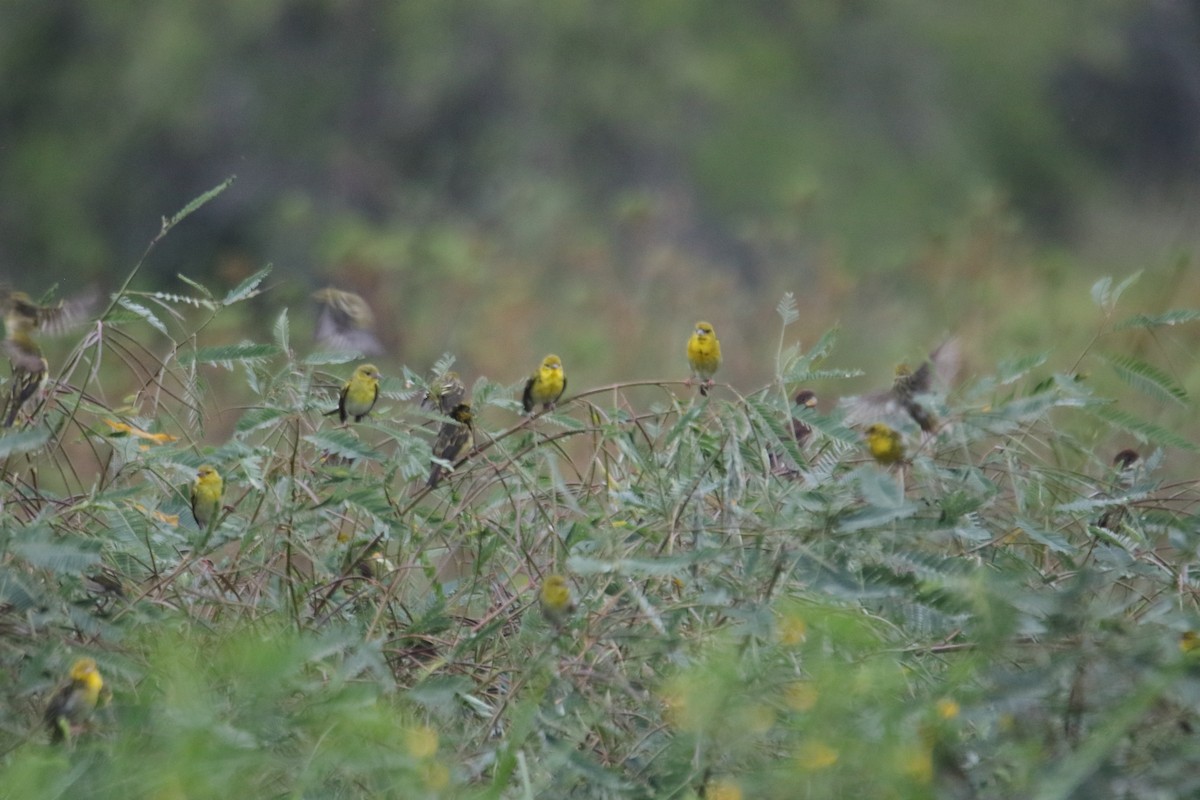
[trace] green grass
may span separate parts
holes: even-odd
[[[1186,435],[1126,412],[1129,399],[1193,407],[1171,372],[1138,357],[1109,357],[1124,393],[1108,397],[1073,370],[1050,372],[1043,357],[1020,354],[929,399],[944,422],[935,437],[904,426],[911,462],[897,471],[876,466],[838,412],[808,415],[816,433],[801,449],[788,436],[794,387],[834,382],[855,374],[832,360],[834,331],[807,351],[792,345],[795,303],[782,301],[773,382],[745,395],[720,386],[707,401],[674,380],[580,387],[553,413],[522,422],[514,388],[481,378],[473,385],[477,449],[436,492],[423,488],[436,421],[415,408],[428,376],[390,368],[376,412],[361,424],[341,428],[324,416],[352,365],[332,356],[297,353],[286,311],[277,317],[270,342],[229,341],[221,321],[263,292],[264,270],[221,298],[196,284],[190,296],[128,295],[65,363],[78,365],[26,424],[0,437],[0,766],[3,797],[701,797],[901,797],[1163,797],[1200,792],[1194,734],[1200,668],[1179,646],[1182,633],[1199,628],[1191,569],[1198,535],[1195,481],[1168,468],[1172,457],[1197,450]],[[40,710],[72,658],[95,656],[113,695],[69,749],[48,746]],[[213,463],[226,475],[226,510],[208,536],[191,522],[185,491],[199,463]],[[1116,315],[1122,287],[1108,280],[1093,291],[1105,336],[1196,322],[1197,311],[1156,318]],[[561,632],[543,622],[532,599],[547,572],[567,573],[580,609]],[[91,367],[115,360],[143,382],[135,395],[112,399]],[[1109,441],[1136,440],[1144,458],[1126,486],[1113,474]],[[215,446],[203,444],[206,412],[236,405],[230,436]],[[167,352],[142,349],[134,326],[149,323],[173,343]],[[201,319],[166,312],[199,307]]]

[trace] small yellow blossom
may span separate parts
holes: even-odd
[[[936,709],[938,717],[943,720],[948,720],[953,719],[959,715],[961,709],[959,704],[954,700],[950,698],[942,698],[936,702]]]
[[[705,788],[704,797],[708,800],[742,800],[743,796],[742,790],[737,783],[727,778],[718,778],[708,783]]]
[[[427,726],[421,726],[406,730],[404,735],[405,745],[409,755],[417,759],[423,759],[431,757],[438,751],[439,739],[437,731]]]
[[[787,614],[780,622],[778,628],[778,636],[780,644],[789,647],[796,647],[805,641],[807,630],[807,622],[797,614]]]
[[[816,704],[818,697],[818,692],[811,682],[799,681],[786,686],[784,697],[786,704],[795,711],[810,711]]]
[[[829,768],[837,762],[839,757],[838,751],[830,746],[818,740],[811,740],[801,743],[797,755],[798,766],[801,770],[813,772]]]

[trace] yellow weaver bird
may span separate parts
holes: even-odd
[[[61,333],[85,320],[94,305],[94,297],[90,295],[69,301],[60,301],[56,306],[39,306],[27,294],[0,288],[0,303],[3,307],[6,336],[3,347],[10,360],[12,374],[11,385],[3,422],[3,427],[12,427],[21,409],[44,385],[48,372],[48,364],[33,336],[34,332],[39,330],[54,334]]]
[[[523,406],[526,414],[532,414],[535,406],[542,403],[544,410],[552,410],[565,391],[567,383],[561,359],[557,355],[549,354],[543,360],[538,370],[531,375],[525,385],[523,395]]]
[[[374,314],[365,299],[356,293],[327,287],[314,292],[312,296],[319,306],[319,312],[314,337],[321,347],[334,351],[356,352],[365,355],[377,355],[383,352],[383,348],[373,332],[375,321]]]
[[[81,658],[74,663],[68,675],[68,679],[53,695],[44,713],[44,721],[50,729],[52,742],[57,743],[74,736],[96,707],[104,683],[94,658]]]
[[[561,627],[576,608],[566,579],[562,575],[552,574],[545,577],[539,590],[539,603],[541,611],[546,620],[556,627]]]
[[[194,518],[198,526],[203,530],[207,530],[210,524],[217,516],[221,507],[224,486],[222,477],[216,469],[209,465],[203,465],[198,468],[196,477],[191,488],[191,506]]]
[[[380,375],[377,367],[372,364],[364,364],[357,367],[351,377],[344,385],[341,391],[337,408],[325,413],[325,417],[337,413],[342,423],[346,422],[349,417],[354,417],[354,422],[360,422],[374,407],[378,398]]]
[[[444,415],[450,416],[452,411],[465,399],[466,393],[465,387],[457,373],[453,371],[449,371],[431,384],[421,403],[421,409],[437,410]]]
[[[903,461],[905,454],[904,444],[900,433],[882,423],[875,423],[866,428],[866,439],[868,448],[873,458],[880,464],[889,465]]]
[[[465,455],[473,445],[472,414],[470,404],[460,402],[449,414],[451,419],[443,423],[432,449],[433,457],[452,466],[445,466],[436,462],[433,463],[427,485],[431,489],[436,488],[444,476],[449,474],[451,467]]]
[[[702,396],[707,396],[709,388],[713,386],[712,377],[719,368],[722,360],[720,344],[712,324],[700,320],[696,324],[687,344],[687,355],[692,374],[687,382],[689,386],[693,378],[701,380],[700,391]]]

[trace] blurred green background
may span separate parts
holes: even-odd
[[[34,293],[92,283],[111,290],[124,279],[165,216],[233,173],[238,181],[155,249],[134,288],[187,293],[179,272],[224,290],[267,263],[275,264],[271,289],[230,338],[264,334],[277,309],[287,305],[299,332],[312,324],[311,290],[329,284],[363,293],[374,304],[389,351],[382,364],[425,370],[443,351],[455,353],[462,373],[515,382],[551,349],[564,356],[575,389],[617,380],[684,377],[683,341],[696,318],[714,322],[726,349],[723,378],[745,391],[770,379],[779,336],[775,306],[784,291],[797,294],[803,345],[840,323],[839,366],[864,369],[862,381],[824,390],[823,396],[887,384],[894,362],[919,358],[951,331],[965,339],[968,373],[1009,355],[1053,347],[1053,368],[1078,360],[1100,322],[1086,290],[1097,277],[1146,270],[1123,310],[1151,312],[1195,302],[1198,286],[1191,267],[1200,167],[1200,3],[1083,0],[936,3],[925,0],[776,0],[733,3],[612,0],[605,2],[270,0],[156,4],[28,1],[0,6],[0,263],[1,277]],[[1195,391],[1197,378],[1173,356],[1195,350],[1195,336],[1127,341],[1137,355],[1176,370],[1175,379]]]

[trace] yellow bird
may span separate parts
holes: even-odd
[[[373,332],[375,321],[374,314],[365,299],[356,293],[328,287],[314,292],[312,296],[319,306],[319,312],[314,337],[321,347],[334,351],[355,352],[365,356],[383,353],[383,347]]]
[[[346,422],[349,417],[353,417],[355,422],[359,422],[366,417],[376,404],[379,393],[380,372],[374,364],[364,364],[357,367],[351,377],[344,385],[341,391],[337,408],[325,413],[325,417],[337,413],[342,423]]]
[[[202,530],[207,530],[210,524],[217,516],[221,508],[224,487],[222,475],[211,465],[201,465],[197,471],[197,476],[193,483],[191,491],[191,506],[196,523]]]
[[[0,303],[3,307],[6,336],[3,347],[10,360],[12,373],[11,386],[4,416],[3,427],[12,427],[21,409],[44,385],[48,371],[48,364],[33,336],[35,331],[44,331],[51,334],[61,333],[85,320],[95,305],[95,295],[86,295],[70,301],[61,301],[55,306],[39,306],[27,294],[0,287]]]
[[[707,396],[709,388],[713,386],[712,377],[719,368],[722,360],[720,344],[712,324],[700,320],[696,325],[687,344],[687,357],[693,374],[687,382],[690,386],[692,378],[701,380],[700,391],[702,396]]]
[[[866,428],[866,439],[869,451],[874,459],[880,464],[889,465],[903,461],[905,454],[904,444],[900,433],[882,423],[875,423]]]
[[[546,620],[556,627],[561,627],[576,608],[566,579],[562,575],[550,574],[544,579],[539,592],[539,603],[541,611]]]
[[[542,403],[544,410],[552,410],[565,391],[567,383],[561,359],[557,355],[549,354],[543,360],[538,370],[532,374],[526,383],[523,394],[523,406],[526,414],[532,414],[535,406]]]
[[[454,466],[473,446],[472,415],[470,403],[459,403],[448,415],[451,419],[443,423],[432,449],[433,457]],[[436,488],[444,476],[449,474],[450,468],[434,461],[427,485],[430,489]]]
[[[68,679],[53,695],[44,714],[44,721],[50,729],[52,743],[58,743],[74,735],[95,709],[103,686],[103,679],[93,658],[81,658],[74,663],[68,675]]]
[[[442,415],[450,416],[455,407],[464,401],[466,394],[466,389],[459,376],[455,371],[448,371],[441,378],[431,383],[429,389],[421,403],[421,408],[429,410],[438,410]]]

